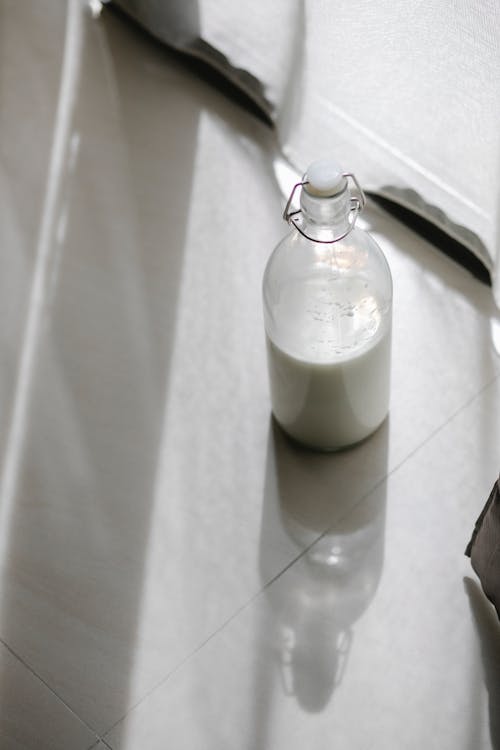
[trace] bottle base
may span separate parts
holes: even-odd
[[[388,412],[380,422],[367,433],[356,439],[344,442],[317,442],[303,437],[295,433],[281,423],[272,411],[272,417],[273,421],[278,427],[288,440],[298,447],[320,453],[328,454],[337,453],[351,449],[360,445],[370,440],[375,433],[384,425],[388,418]]]

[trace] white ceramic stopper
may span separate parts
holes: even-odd
[[[330,158],[324,158],[313,162],[308,168],[305,177],[308,183],[305,187],[309,194],[320,197],[329,197],[343,191],[346,185],[346,179],[343,175],[343,171],[336,161]]]

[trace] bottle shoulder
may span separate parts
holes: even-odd
[[[330,273],[333,267],[345,275],[363,275],[372,276],[384,281],[385,294],[392,296],[392,278],[390,268],[382,249],[369,233],[356,227],[344,239],[331,243],[322,243],[308,239],[292,228],[277,245],[269,257],[264,274],[264,283],[285,281],[287,277],[297,278],[313,274]]]

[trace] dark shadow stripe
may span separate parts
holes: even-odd
[[[432,244],[447,256],[465,268],[477,279],[488,286],[492,285],[490,272],[483,263],[474,253],[435,224],[410,210],[385,197],[370,193],[370,198],[391,215]]]

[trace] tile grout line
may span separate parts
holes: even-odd
[[[170,670],[168,674],[164,677],[136,702],[127,709],[126,713],[104,732],[104,736],[106,736],[123,721],[131,713],[150,697],[166,683],[206,646],[209,642],[220,634],[234,620],[248,608],[269,588],[303,557],[328,531],[330,527],[318,535],[314,540],[303,549],[278,572],[272,577],[257,591],[245,602],[241,605],[223,622],[209,635],[177,664]],[[362,501],[381,484],[385,481],[386,477],[380,480],[357,501],[353,507],[357,506]]]
[[[86,750],[98,750],[100,744],[101,744],[106,748],[108,748],[108,750],[113,750],[113,748],[107,742],[103,737],[99,737],[95,743]]]
[[[379,480],[353,504],[353,506],[336,522],[323,531],[314,542],[314,543],[307,548],[288,566],[281,572],[284,573],[287,569],[330,531],[336,525],[349,516],[349,514],[378,488],[386,482],[394,474],[409,460],[413,457],[422,449],[461,413],[473,403],[489,388],[498,380],[500,381],[500,372],[498,372],[460,407],[447,418],[440,426],[436,428],[420,443],[416,446],[402,459],[390,469],[384,477]],[[262,591],[275,580],[280,577],[280,573],[263,587]]]
[[[334,524],[325,529],[314,542],[314,544],[324,538],[334,526],[349,516],[350,513],[377,489],[386,482],[394,474],[409,460],[413,457],[422,449],[461,413],[486,391],[495,381],[500,380],[500,372],[485,384],[460,407],[447,418],[441,425],[436,428],[420,443],[416,446],[402,459],[390,469],[384,477],[379,480],[353,504],[353,506]],[[309,547],[303,551],[308,552]],[[274,580],[279,577],[279,574]]]
[[[308,545],[301,551],[275,575],[266,582],[260,589],[238,608],[218,627],[176,665],[170,671],[167,675],[163,678],[135,703],[127,709],[124,715],[120,718],[103,733],[104,738],[115,728],[132,712],[166,683],[214,638],[218,635],[234,620],[249,607],[271,586],[280,578],[330,531],[333,525],[328,527],[322,532]],[[372,485],[335,524],[341,522],[361,503],[372,493],[383,484],[411,458],[425,446],[464,410],[469,406],[500,378],[500,372],[498,372],[472,396],[450,415],[442,424],[437,427],[420,443],[416,446],[381,478]]]
[[[77,713],[56,691],[51,685],[32,668],[4,639],[0,637],[0,644],[4,646],[11,655],[38,681],[65,707],[86,729],[94,735],[95,741],[90,750],[98,745],[99,741],[103,741],[106,746],[112,750],[113,750],[93,728],[83,719]]]
[[[244,611],[253,604],[270,585],[282,575],[299,560],[302,555],[310,549],[317,542],[321,535],[320,535],[295,557],[280,571],[271,579],[267,582],[246,601],[241,605],[209,635],[168,672],[169,673],[157,683],[143,696],[126,710],[126,712],[103,733],[104,738],[127,717],[132,712],[159,689],[181,669],[214,638],[220,633],[234,620]]]
[[[498,380],[500,381],[500,372],[498,372],[473,395],[450,415],[442,424],[437,427],[420,443],[416,446],[388,472],[384,480],[390,476],[418,452],[458,416],[461,412],[465,410]]]

